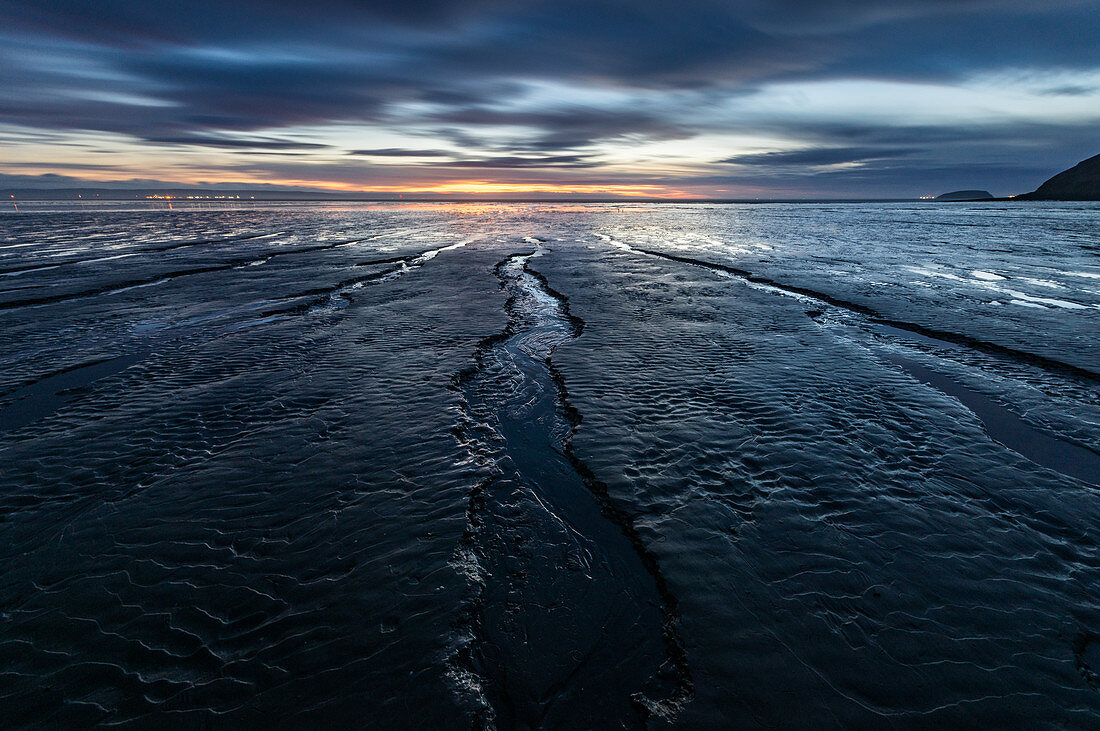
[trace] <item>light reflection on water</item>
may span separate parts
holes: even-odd
[[[643,562],[671,624],[639,623],[659,659],[681,641],[694,697],[675,717],[683,727],[798,724],[810,716],[840,725],[1088,725],[1100,711],[1093,664],[1100,625],[1096,490],[1090,480],[1031,449],[1046,438],[1093,453],[1100,449],[1098,205],[716,204],[179,203],[36,203],[0,216],[0,583],[0,715],[15,725],[166,721],[249,724],[275,718],[302,725],[464,726],[492,715],[476,698],[507,704],[507,688],[480,695],[459,689],[493,681],[472,662],[447,663],[468,646],[470,584],[486,580],[500,601],[488,615],[514,621],[500,636],[523,636],[523,618],[554,609],[554,577],[574,575],[553,563],[528,573],[540,603],[509,604],[508,583],[456,569],[455,547],[471,542],[478,515],[497,516],[500,526],[536,524],[518,493],[478,488],[517,464],[570,466],[556,457],[472,451],[461,427],[465,399],[495,397],[455,387],[484,358],[513,343],[542,403],[538,425],[509,424],[515,442],[577,424],[573,448],[642,552],[619,553]],[[521,272],[496,266],[539,249],[527,262],[586,324],[566,338],[561,299],[524,278],[532,332],[511,332],[507,280]],[[521,571],[532,532],[502,530],[492,565]],[[560,511],[563,533],[610,544]],[[593,507],[581,523],[607,527]]]

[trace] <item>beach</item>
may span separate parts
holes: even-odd
[[[167,724],[491,727],[765,727],[972,726],[1088,725],[1100,710],[1100,557],[1095,528],[1100,520],[1100,203],[507,204],[293,203],[139,203],[30,203],[0,215],[0,617],[0,715],[15,725]]]

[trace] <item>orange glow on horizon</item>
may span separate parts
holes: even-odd
[[[201,187],[219,184],[233,184],[246,188],[251,185],[260,186],[272,185],[309,188],[338,192],[371,194],[376,193],[399,194],[403,193],[448,195],[455,194],[494,196],[500,195],[547,194],[583,196],[613,195],[629,198],[669,198],[684,199],[703,198],[707,196],[657,184],[523,183],[505,183],[488,180],[458,180],[434,182],[413,182],[395,185],[361,185],[339,182],[295,179],[250,179],[231,178],[208,170],[195,175],[178,176],[167,173],[166,177],[177,178],[164,183],[166,187]],[[63,175],[77,173],[91,187],[98,183],[126,183],[130,176],[138,176],[137,171],[71,171],[59,164],[57,169],[48,171]],[[140,172],[141,177],[149,177],[150,172]],[[136,183],[135,188],[148,187]]]
[[[540,183],[532,184],[512,184],[487,181],[469,180],[416,186],[372,189],[387,192],[432,193],[445,194],[459,193],[468,194],[501,194],[548,193],[570,195],[596,195],[609,194],[627,197],[695,197],[683,191],[672,190],[656,185],[607,185],[579,184],[565,185]]]
[[[352,184],[302,180],[264,180],[263,184],[316,188],[351,193],[362,193],[474,194],[490,196],[504,194],[546,193],[564,195],[613,195],[638,198],[700,198],[704,196],[653,184],[638,184],[632,185],[525,183],[503,183],[481,180],[466,180],[435,183],[413,183],[402,185],[374,186],[359,186]]]

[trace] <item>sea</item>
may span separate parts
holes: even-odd
[[[164,728],[813,728],[1098,727],[1100,714],[1100,203],[296,203],[292,202],[22,202],[0,212],[0,726]]]

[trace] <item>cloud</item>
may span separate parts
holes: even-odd
[[[228,171],[239,161],[256,175],[277,175],[282,168],[260,162],[277,154],[302,160],[294,174],[317,174],[334,157],[388,160],[388,169],[406,162],[406,177],[477,169],[495,178],[537,168],[564,181],[610,157],[622,161],[647,145],[722,134],[773,138],[775,152],[728,154],[717,163],[776,176],[797,174],[832,185],[864,186],[872,169],[905,186],[905,165],[945,164],[968,155],[977,163],[997,162],[1023,178],[1041,158],[1074,157],[1089,141],[1081,130],[1100,121],[1100,114],[1059,113],[1054,105],[1074,98],[1086,103],[1100,92],[1084,71],[1096,72],[1100,15],[1087,0],[1049,0],[1041,4],[1019,0],[684,0],[676,4],[655,0],[318,0],[311,2],[192,0],[163,4],[125,0],[7,0],[0,8],[0,123],[22,131],[25,140],[0,136],[0,152],[58,144],[29,136],[99,133],[104,148],[113,149],[118,137],[161,154],[208,155],[209,165]],[[783,85],[875,80],[903,85],[921,81],[955,88],[987,73],[1026,74],[1033,80],[1055,69],[1061,76],[1029,93],[1051,99],[1046,125],[1035,138],[1016,120],[923,124],[902,115],[870,117],[855,104],[827,114],[793,94],[784,109],[760,111],[758,92]],[[707,185],[717,152],[700,152],[696,182]],[[328,169],[361,178],[364,167]],[[824,178],[813,168],[838,167]]]
[[[824,166],[872,161],[907,156],[918,151],[914,148],[833,147],[831,148],[817,148],[739,155],[717,161],[718,163],[757,166]]]
[[[329,149],[331,145],[320,143],[310,143],[284,139],[264,138],[242,138],[220,137],[197,135],[182,135],[173,137],[146,137],[148,141],[159,144],[210,147],[243,150],[285,150],[300,151]]]
[[[452,167],[481,168],[490,169],[567,167],[576,168],[593,167],[599,164],[591,160],[589,156],[577,155],[558,155],[554,156],[533,157],[503,156],[478,160],[463,160],[441,163],[441,165]]]
[[[1087,96],[1095,94],[1098,90],[1098,87],[1079,84],[1069,84],[1059,86],[1049,87],[1038,91],[1039,95],[1052,96]]]
[[[349,155],[369,157],[417,157],[421,158],[426,157],[431,158],[446,157],[452,154],[445,151],[432,149],[378,148],[380,149],[371,149],[355,150],[349,151]]]

